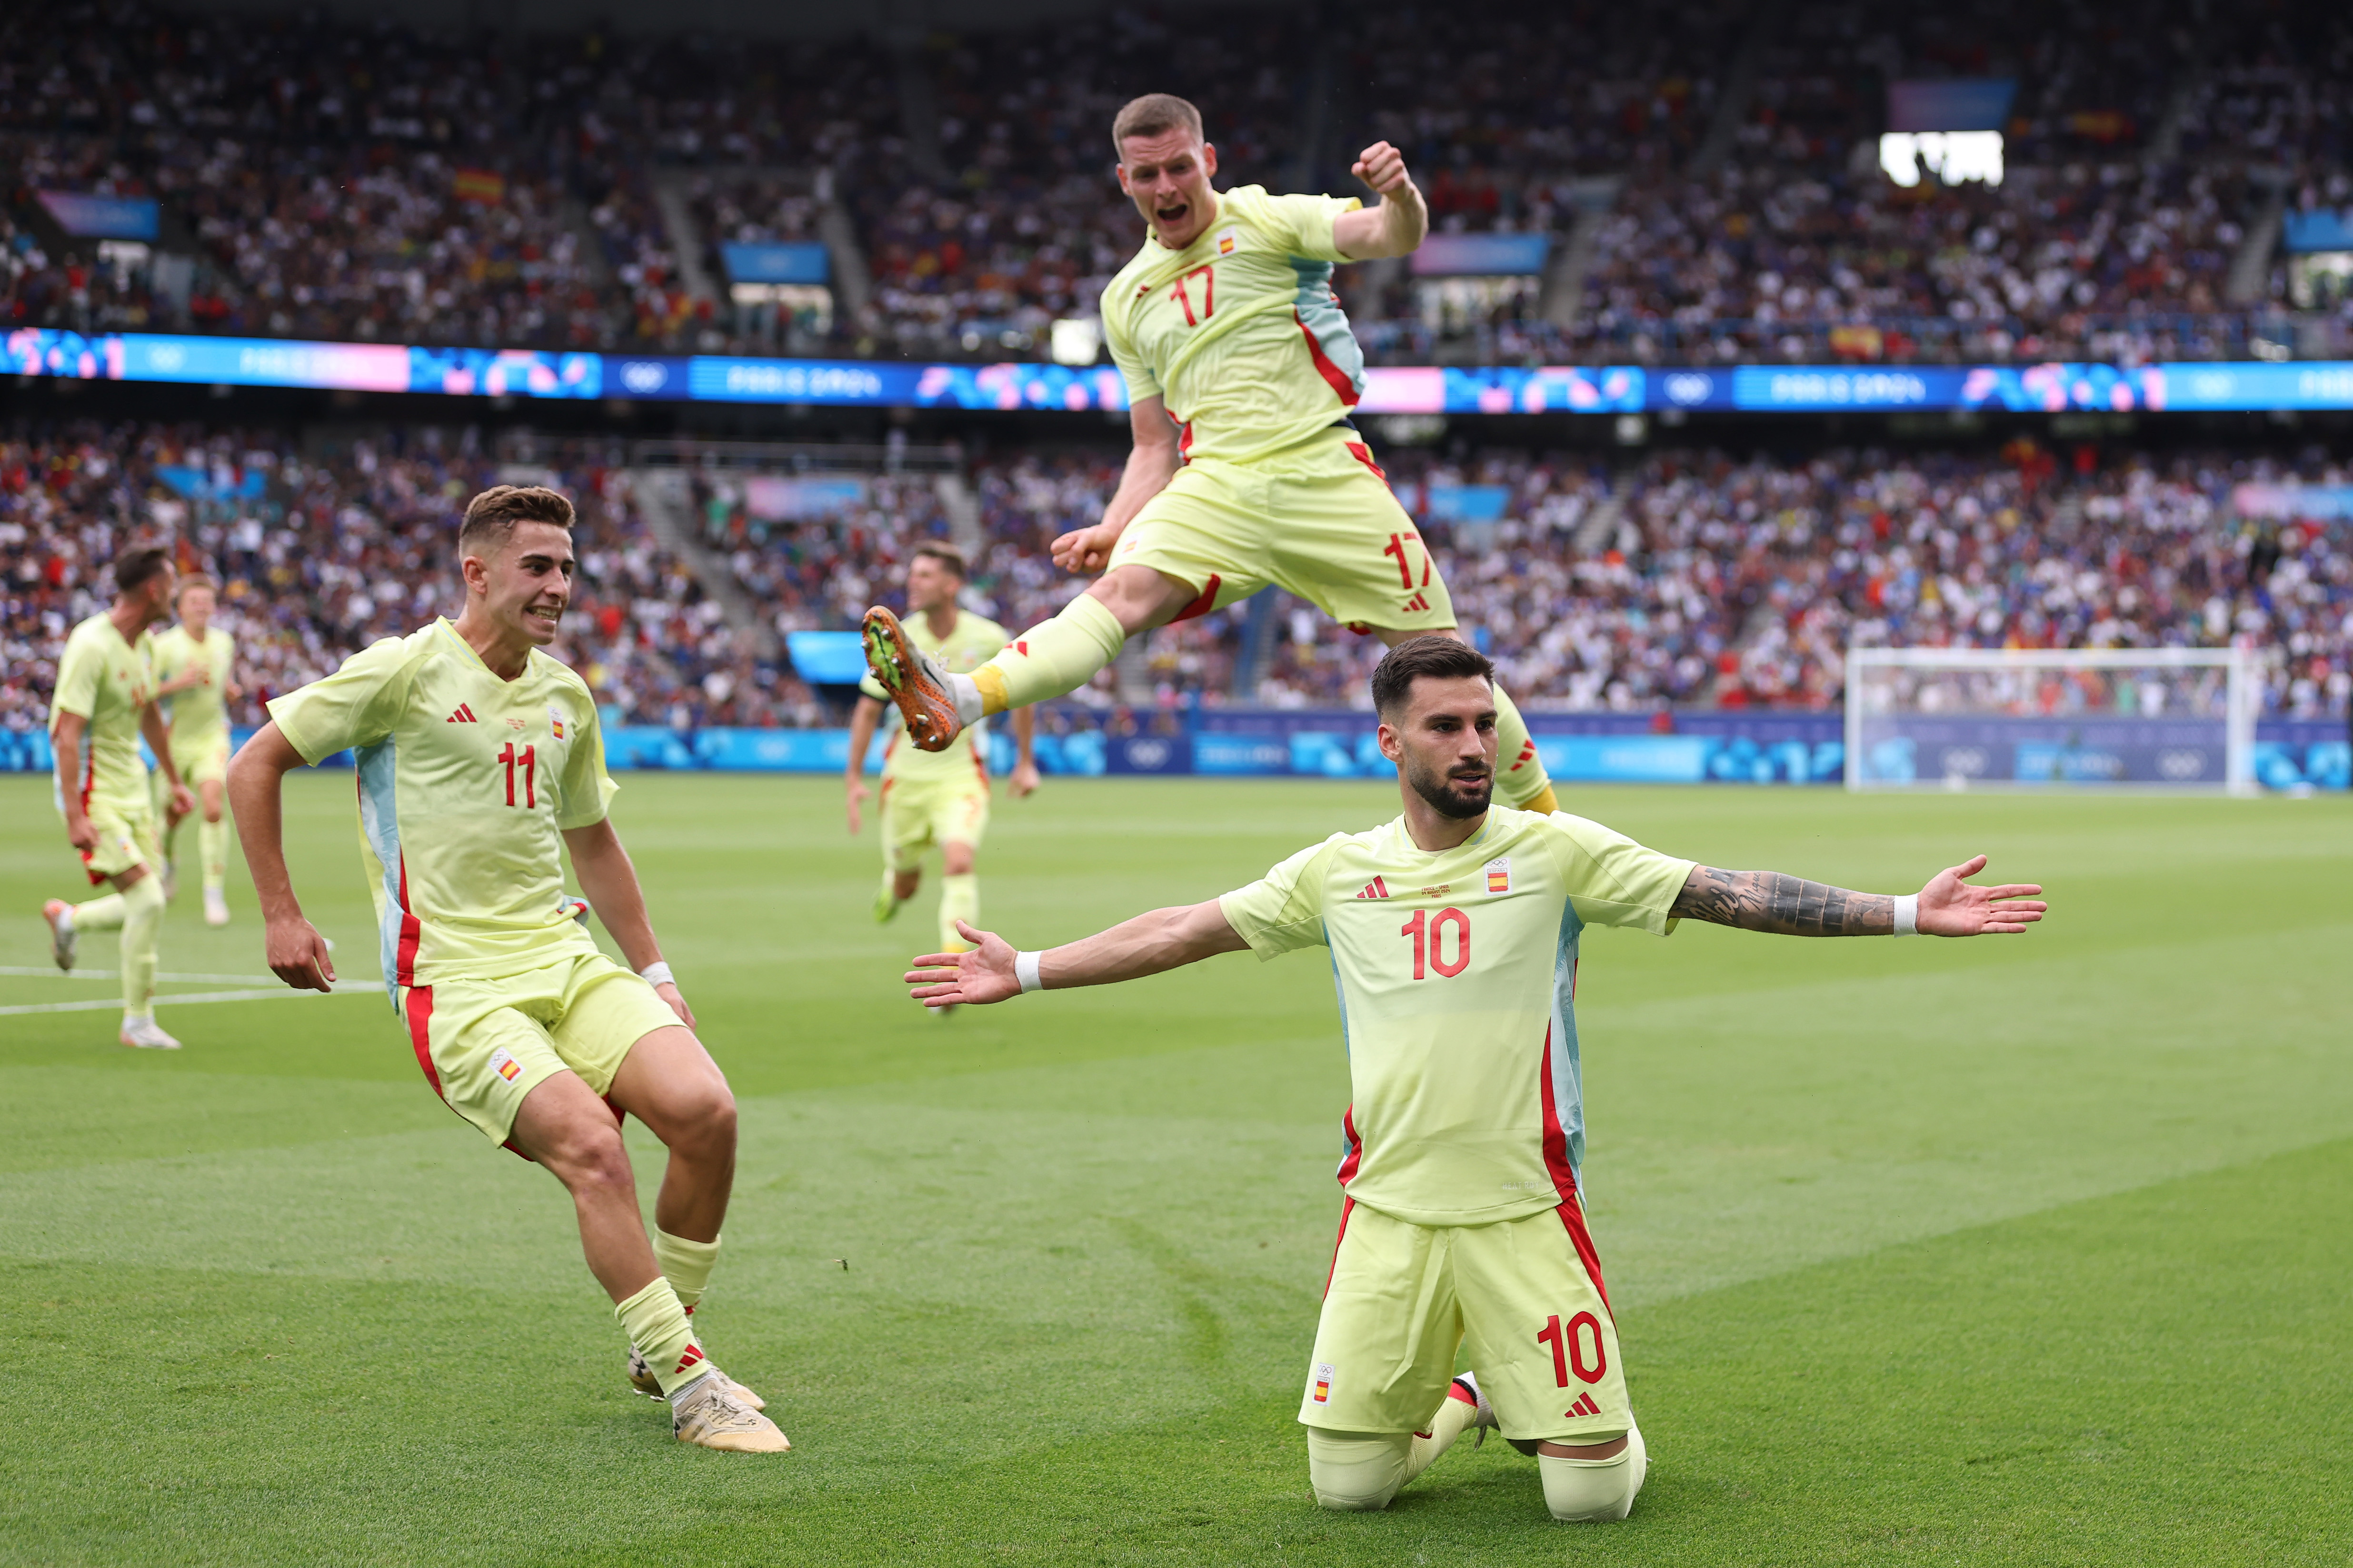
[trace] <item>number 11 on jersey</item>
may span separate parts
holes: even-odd
[[[519,752],[510,742],[495,760],[504,764],[506,805],[513,807],[516,804],[516,772],[519,765],[522,771],[524,805],[535,809],[535,745],[525,745]]]

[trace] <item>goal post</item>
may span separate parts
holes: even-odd
[[[2254,734],[2261,697],[2259,658],[2252,648],[1998,649],[1859,647],[1848,650],[1845,676],[1845,780],[1848,790],[2072,787],[2140,788],[2255,793]]]

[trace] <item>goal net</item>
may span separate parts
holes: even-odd
[[[2035,650],[1856,647],[1848,653],[1845,686],[1845,774],[1848,789],[2096,786],[2253,792],[2254,725],[2261,690],[2255,656],[2244,648]]]

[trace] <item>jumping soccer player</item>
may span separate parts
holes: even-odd
[[[944,871],[939,915],[940,943],[946,952],[962,951],[956,922],[977,923],[979,904],[975,859],[988,821],[990,795],[982,725],[964,729],[944,752],[928,752],[902,744],[895,731],[885,752],[880,814],[884,868],[873,910],[878,921],[889,921],[919,888],[923,855],[934,844],[941,849]],[[1009,644],[1009,636],[998,624],[960,607],[958,600],[968,573],[963,555],[950,545],[927,542],[915,547],[907,568],[908,636],[923,653],[949,672],[968,672]],[[852,717],[845,783],[849,831],[855,837],[861,826],[864,760],[883,708],[884,691],[869,675]],[[1018,799],[1035,791],[1039,777],[1032,757],[1035,712],[1024,707],[1012,715],[1018,758],[1008,788]]]
[[[378,913],[383,978],[428,1082],[453,1110],[491,1140],[545,1167],[573,1195],[586,1258],[631,1338],[631,1384],[670,1401],[675,1435],[707,1447],[773,1453],[789,1446],[754,1397],[707,1361],[690,1321],[716,1259],[734,1167],[736,1113],[728,1084],[693,1033],[693,1016],[662,960],[631,862],[607,815],[611,795],[593,697],[581,678],[541,650],[554,638],[573,589],[572,502],[552,489],[500,486],[473,498],[458,535],[466,600],[461,615],[354,654],[335,674],[269,703],[270,720],[231,762],[228,790],[263,913],[269,967],[294,987],[332,990],[334,966],[290,888],[281,840],[282,775],[350,748],[356,753],[363,858]],[[636,1114],[670,1149],[649,1246],[618,1121]],[[626,969],[598,951],[562,887],[562,853],[629,963]]]
[[[1099,523],[1057,538],[1051,553],[1064,569],[1103,574],[1064,609],[967,677],[927,659],[885,607],[865,616],[869,662],[919,747],[936,752],[981,717],[1071,692],[1116,657],[1127,637],[1240,602],[1272,583],[1315,604],[1335,619],[1393,645],[1421,635],[1458,636],[1450,597],[1421,540],[1348,417],[1364,387],[1363,356],[1329,283],[1335,263],[1409,255],[1428,232],[1428,210],[1397,149],[1383,141],[1363,150],[1353,172],[1382,198],[1371,210],[1351,196],[1270,195],[1259,185],[1214,191],[1218,157],[1192,103],[1157,93],[1127,103],[1113,122],[1120,184],[1150,228],[1143,248],[1102,295],[1103,331],[1129,393],[1134,446],[1122,480]],[[1496,696],[1504,767],[1497,784],[1507,803],[1547,813],[1557,804],[1522,717],[1500,689]]]
[[[58,801],[69,842],[79,853],[91,886],[111,882],[114,893],[78,904],[49,899],[43,908],[58,968],[71,971],[80,932],[119,929],[123,1012],[118,1039],[125,1047],[157,1049],[181,1048],[154,1021],[153,997],[164,896],[155,870],[164,862],[156,843],[150,783],[139,749],[143,735],[167,782],[169,808],[185,814],[194,802],[171,753],[167,731],[154,702],[153,640],[148,629],[168,616],[176,572],[167,550],[143,545],[128,550],[112,565],[116,592],[112,607],[77,625],[67,640],[50,707]]]
[[[1490,662],[1461,642],[1426,637],[1393,647],[1372,678],[1382,752],[1398,764],[1404,815],[1381,828],[1332,837],[1287,858],[1259,882],[1203,904],[1155,910],[1064,947],[1018,953],[997,935],[968,930],[975,951],[918,958],[906,978],[927,1005],[999,1002],[1025,991],[1125,981],[1248,946],[1263,959],[1312,944],[1331,948],[1354,1088],[1339,1176],[1346,1198],[1301,1414],[1316,1497],[1327,1509],[1380,1509],[1470,1426],[1495,1426],[1521,1450],[1537,1455],[1546,1506],[1558,1520],[1622,1520],[1643,1482],[1647,1456],[1627,1395],[1618,1337],[1578,1194],[1584,1127],[1573,995],[1580,931],[1588,925],[1630,926],[1664,934],[1683,916],[1757,931],[1807,936],[2020,933],[2044,913],[2038,886],[1970,887],[1983,856],[1936,874],[1916,896],[1866,895],[1775,873],[1715,870],[1654,852],[1591,821],[1490,807],[1498,749]],[[1460,1347],[1478,1374],[1450,1378]]]
[[[242,693],[232,679],[236,643],[228,632],[211,624],[217,596],[211,578],[192,574],[178,583],[175,604],[180,623],[154,637],[155,696],[168,700],[169,742],[175,767],[198,795],[202,816],[198,836],[206,924],[218,928],[230,921],[224,889],[227,837],[224,795],[230,741],[227,703]],[[186,814],[165,806],[162,861],[166,900],[175,894],[175,836]]]

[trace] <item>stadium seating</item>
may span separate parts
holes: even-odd
[[[2211,453],[2057,457],[2025,443],[1974,458],[1833,449],[1796,463],[1704,450],[1661,451],[1613,470],[1588,457],[1505,449],[1457,456],[1401,448],[1386,460],[1449,580],[1460,621],[1493,652],[1519,700],[1534,710],[1835,706],[1851,643],[1990,647],[2213,646],[2244,637],[2267,651],[2267,710],[2297,717],[2343,711],[2353,685],[2353,547],[2318,525],[2236,521],[2230,491],[2242,482],[2346,482],[2321,454],[2276,462]],[[703,570],[724,573],[762,625],[734,625],[696,565],[659,542],[620,451],[493,457],[438,431],[307,452],[269,433],[85,425],[0,444],[0,580],[5,590],[0,726],[37,729],[65,631],[103,604],[103,566],[128,525],[172,531],[188,559],[225,576],[225,622],[240,637],[250,690],[238,716],[258,722],[261,700],[330,670],[347,653],[457,606],[449,529],[462,499],[491,482],[557,482],[582,502],[580,597],[557,653],[584,672],[617,719],[676,725],[813,726],[839,718],[778,658],[760,657],[768,633],[851,627],[868,602],[892,601],[911,543],[955,533],[931,478],[876,475],[856,510],[802,524],[762,523],[744,507],[742,487],[702,472],[691,479]],[[1378,646],[1277,592],[1241,606],[1154,633],[1132,668],[1104,670],[1080,702],[1360,707]],[[1110,454],[1027,451],[976,461],[965,479],[980,510],[975,603],[1017,629],[1053,615],[1081,585],[1047,558],[1054,535],[1096,520],[1120,473]],[[1493,516],[1460,521],[1469,494],[1494,497]]]
[[[951,357],[1041,356],[1051,321],[1091,314],[1102,282],[1140,243],[1140,225],[1110,182],[1104,126],[1124,98],[1156,87],[1193,94],[1208,110],[1228,181],[1346,190],[1353,149],[1377,135],[1406,148],[1443,230],[1516,229],[1550,236],[1556,258],[1542,279],[1446,304],[1396,269],[1352,269],[1340,285],[1377,362],[2039,359],[2242,356],[2290,334],[2264,315],[2289,295],[2284,263],[2235,300],[2226,286],[2245,241],[2289,206],[2337,205],[2353,194],[2333,64],[2353,58],[2353,28],[2336,16],[2173,8],[2146,26],[2107,13],[1987,5],[1965,19],[1886,8],[1789,7],[1761,35],[1736,6],[1575,7],[1540,16],[1483,0],[1446,13],[1377,5],[1333,45],[1288,11],[1253,16],[1248,48],[1134,13],[931,42],[893,54],[878,44],[462,38],[324,23],[199,21],[122,3],[19,10],[0,22],[0,156],[13,165],[0,321],[92,330],[157,328],[358,341]],[[2019,78],[2002,186],[1895,186],[1876,165],[1882,82],[1901,75],[2010,72]],[[739,309],[716,246],[743,238],[828,243],[837,304],[829,314]],[[52,190],[158,198],[162,267],[64,235],[33,196]]]

